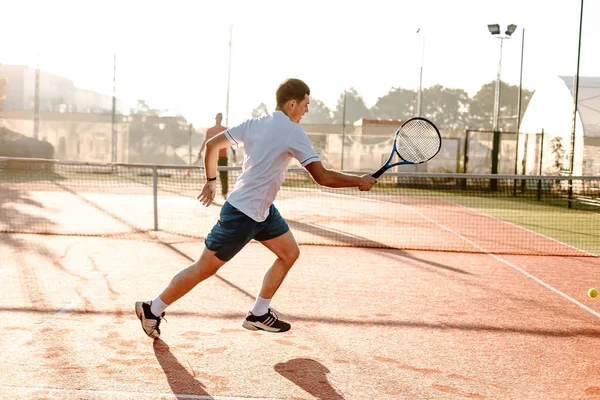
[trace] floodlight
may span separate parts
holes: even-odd
[[[488,24],[488,28],[491,34],[494,35],[499,34],[500,32],[500,26],[497,24]]]
[[[509,25],[508,25],[507,29],[505,33],[505,34],[509,36],[513,34],[517,27],[517,25],[511,24]]]

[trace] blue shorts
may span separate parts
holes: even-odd
[[[219,219],[205,239],[205,244],[206,248],[216,252],[216,257],[223,261],[228,261],[234,257],[250,240],[264,241],[275,238],[284,234],[289,231],[289,227],[274,205],[270,205],[269,214],[266,220],[262,222],[257,222],[236,208],[232,206],[229,202],[225,202],[222,207]]]

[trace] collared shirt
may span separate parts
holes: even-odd
[[[292,122],[282,111],[276,111],[271,114],[248,120],[239,125],[227,130],[224,134],[235,147],[244,145],[245,157],[241,173],[227,201],[233,206],[257,222],[265,221],[269,214],[269,208],[273,202],[285,178],[288,167],[292,158],[297,159],[303,167],[320,159],[307,135],[299,124]]]

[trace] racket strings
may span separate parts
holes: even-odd
[[[400,157],[405,160],[414,163],[418,163],[426,161],[435,156],[439,150],[441,145],[441,138],[436,128],[426,121],[417,119],[409,121],[401,127],[396,139],[396,148]]]

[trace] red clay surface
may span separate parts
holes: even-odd
[[[154,342],[145,336],[133,311],[134,301],[154,298],[173,276],[203,249],[202,241],[176,243],[169,246],[158,242],[122,239],[0,234],[0,265],[3,275],[0,303],[0,361],[3,368],[0,399],[237,399],[241,398],[306,399],[600,399],[600,300],[587,297],[587,289],[598,285],[599,258],[490,255],[313,246],[301,246],[301,256],[271,304],[293,326],[291,331],[281,335],[245,331],[240,320],[250,307],[272,255],[261,244],[251,243],[218,273],[168,309],[162,339]]]

